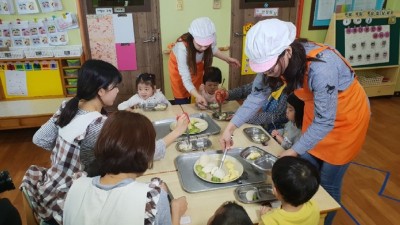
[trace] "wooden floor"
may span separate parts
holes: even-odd
[[[399,224],[400,210],[400,98],[396,97],[390,98],[375,98],[371,99],[372,117],[366,142],[361,153],[350,166],[345,178],[343,188],[343,208],[338,213],[334,223],[336,225],[346,225],[355,224],[368,225],[383,224],[388,225]],[[18,187],[25,172],[28,166],[32,164],[44,166],[49,166],[49,152],[45,151],[32,144],[31,139],[36,129],[21,129],[23,130],[0,131],[0,170],[9,170],[16,186]],[[22,217],[23,224],[27,224],[23,214],[22,197],[20,191],[15,190],[1,193],[0,197],[8,197],[18,209]]]

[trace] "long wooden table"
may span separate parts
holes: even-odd
[[[181,154],[185,154],[175,150],[175,142],[167,148],[165,157],[159,161],[155,161],[152,169],[149,170],[141,177],[137,179],[146,183],[153,177],[159,177],[167,183],[174,197],[186,196],[188,204],[188,209],[185,215],[189,216],[193,225],[202,225],[207,224],[208,219],[212,216],[217,208],[223,203],[227,201],[235,201],[244,207],[254,223],[258,223],[259,219],[258,212],[261,205],[255,204],[243,204],[236,200],[234,196],[234,191],[235,187],[217,190],[195,193],[188,193],[183,190],[179,180],[178,173],[174,163],[175,158]],[[254,126],[246,124],[236,130],[233,137],[234,144],[233,147],[240,147],[257,146],[274,155],[276,155],[283,150],[279,144],[272,138],[271,138],[266,147],[249,141],[243,134],[243,128]],[[338,210],[340,206],[321,186],[313,198],[318,204],[321,210],[321,217],[320,224],[323,224],[327,212]],[[165,111],[143,112],[152,122],[169,118],[174,118],[183,112],[179,106],[171,106]],[[188,105],[182,105],[184,110],[189,114],[201,112],[208,113],[211,117],[211,111],[207,110],[201,111],[193,104]],[[223,105],[223,111],[235,111],[239,106],[238,102],[232,101]],[[219,135],[213,135],[208,138],[213,142],[210,149],[215,150],[221,149],[219,142]],[[225,121],[216,121],[221,128],[222,133],[227,124]]]

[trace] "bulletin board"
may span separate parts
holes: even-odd
[[[22,71],[25,75],[26,84],[26,88],[27,92],[22,95],[18,95],[10,94],[10,90],[7,89],[6,70],[0,70],[0,78],[4,93],[3,92],[5,99],[22,98],[27,98],[49,96],[63,96],[63,90],[62,85],[59,68],[55,70],[49,70],[27,71]]]
[[[331,18],[334,13],[344,13],[352,11],[375,10],[382,10],[386,4],[386,0],[312,0],[309,26],[309,30],[327,29],[330,23]]]
[[[336,40],[336,49],[350,62],[353,67],[372,67],[383,66],[398,65],[399,61],[400,19],[397,15],[380,18],[371,17],[366,15],[364,16],[340,19],[335,20]],[[350,21],[354,21],[358,19],[357,25],[353,24],[346,25],[350,19]]]

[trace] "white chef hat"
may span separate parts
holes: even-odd
[[[251,69],[256,72],[264,72],[268,70],[275,65],[279,55],[295,40],[296,32],[296,28],[293,23],[289,22],[282,21],[278,19],[265,19],[267,20],[260,21],[250,28],[246,35],[246,39],[245,52],[249,60],[249,64]]]
[[[213,22],[207,17],[201,17],[192,21],[189,28],[189,33],[193,36],[196,43],[202,46],[207,46],[215,42],[215,34],[216,30]]]

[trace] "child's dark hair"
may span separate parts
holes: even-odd
[[[222,74],[220,69],[216,67],[211,67],[213,66],[206,68],[204,74],[203,79],[203,83],[204,85],[207,81],[212,82],[218,82],[220,84],[222,81]]]
[[[290,93],[287,98],[287,102],[292,106],[294,107],[295,113],[295,124],[297,128],[301,129],[303,121],[304,109],[304,102],[297,97],[294,93]]]
[[[320,176],[318,171],[315,166],[308,161],[304,159],[298,157],[288,156],[284,156],[286,157],[279,158],[274,164],[272,168],[272,180],[276,189],[282,196],[283,200],[292,205],[296,207],[310,200],[317,191],[320,183]]]
[[[208,225],[251,225],[253,224],[247,213],[243,207],[232,201],[228,201],[223,204],[217,211],[214,215],[214,217],[211,222],[210,220]]]
[[[136,81],[136,88],[137,88],[139,83],[143,83],[147,85],[149,85],[153,87],[157,86],[156,85],[155,79],[155,75],[150,73],[142,73],[138,75]]]

